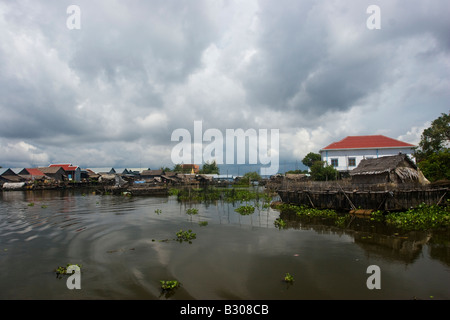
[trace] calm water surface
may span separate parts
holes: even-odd
[[[189,205],[178,203],[175,197],[138,197],[104,196],[76,191],[56,191],[26,192],[0,192],[0,299],[414,299],[450,299],[450,251],[448,234],[439,237],[431,234],[379,234],[373,226],[365,227],[363,222],[353,222],[360,229],[342,230],[318,224],[306,225],[297,221],[290,221],[288,229],[278,230],[273,223],[281,214],[273,209],[261,209],[249,216],[242,216],[233,210],[239,206],[222,202],[190,205],[198,209],[198,215],[190,216],[185,213]],[[65,279],[57,279],[53,269],[69,264],[82,264],[81,290],[68,290]],[[369,265],[378,265],[381,271],[381,289],[368,290],[366,283],[369,276],[366,271]],[[181,281],[182,285],[171,297],[161,296],[159,280],[175,280]],[[171,240],[180,229],[194,231],[198,237],[190,244]],[[294,276],[294,283],[289,285],[281,280],[287,272]],[[200,226],[199,221],[208,221],[207,226]]]

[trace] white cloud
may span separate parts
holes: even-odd
[[[42,165],[46,165],[49,160],[48,154],[40,150],[36,147],[24,141],[9,142],[2,139],[0,142],[0,153],[2,156],[0,162],[1,167],[29,167]]]
[[[161,112],[154,112],[150,113],[146,116],[144,118],[140,117],[135,118],[136,123],[141,127],[144,129],[159,129],[163,128],[167,125],[167,121],[168,119],[166,114]]]
[[[368,1],[298,1],[294,0],[268,1],[153,1],[125,3],[117,1],[82,1],[78,3],[81,10],[81,30],[68,30],[66,24],[68,1],[50,5],[45,1],[0,3],[0,112],[2,119],[0,130],[0,163],[29,163],[33,157],[44,162],[58,159],[90,166],[137,166],[139,162],[152,167],[170,165],[171,133],[178,128],[192,129],[194,120],[202,120],[204,128],[231,129],[280,129],[280,163],[300,161],[304,156],[348,135],[384,134],[416,144],[424,127],[448,109],[450,76],[450,43],[447,32],[450,26],[445,10],[445,0],[427,4],[417,0],[405,6],[402,2],[379,0],[383,22],[380,30],[368,30],[366,25]]]
[[[421,126],[414,126],[403,135],[398,136],[397,139],[401,141],[402,141],[416,145],[418,145],[421,139],[421,138],[423,131],[431,126],[431,122],[427,121]]]

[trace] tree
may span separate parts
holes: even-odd
[[[176,164],[173,169],[173,172],[182,173],[183,169],[182,171],[182,167],[181,164]]]
[[[201,174],[219,174],[219,169],[217,165],[215,160],[211,163],[207,162],[205,163],[200,171]]]
[[[308,170],[303,170],[297,169],[299,170],[290,170],[285,172],[285,174],[307,174],[308,172]]]
[[[434,120],[429,128],[425,129],[422,134],[419,146],[415,151],[415,155],[417,163],[425,177],[432,182],[442,179],[450,179],[450,152],[449,148],[450,138],[450,114],[446,114],[442,113],[441,116]]]
[[[256,172],[248,172],[243,175],[243,177],[239,180],[239,184],[244,184],[248,185],[253,181],[259,181],[261,180],[261,176]]]
[[[302,161],[303,164],[308,167],[311,168],[315,162],[320,161],[321,161],[321,155],[316,153],[310,152],[304,157],[304,158]]]
[[[311,178],[316,181],[322,181],[335,180],[337,179],[339,174],[337,170],[332,166],[331,165],[327,165],[326,162],[322,161],[315,161],[313,165],[311,166],[310,170]]]
[[[425,159],[429,156],[433,154],[438,153],[448,148],[450,141],[450,114],[441,113],[441,116],[436,119],[432,122],[431,126],[423,131],[419,145],[415,152],[416,161],[420,162]]]
[[[444,179],[450,180],[450,150],[447,148],[437,153],[433,153],[419,163],[418,162],[419,167],[426,178],[431,182]]]
[[[250,181],[259,181],[261,180],[261,176],[256,172],[248,172],[243,175],[243,179],[248,179]]]

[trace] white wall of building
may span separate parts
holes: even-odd
[[[371,158],[379,158],[377,157],[396,155],[400,153],[407,154],[414,162],[413,153],[413,148],[409,147],[404,148],[389,148],[367,149],[352,149],[330,150],[321,150],[320,152],[322,161],[326,162],[329,165],[335,165],[337,160],[337,166],[334,167],[339,171],[350,171],[357,167],[361,160]]]

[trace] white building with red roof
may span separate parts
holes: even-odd
[[[415,145],[404,142],[381,135],[366,135],[362,136],[349,136],[337,142],[332,143],[320,150],[321,159],[329,165],[331,165],[341,172],[350,171],[357,167],[360,161],[364,159],[369,159],[387,156],[397,155],[400,153],[408,155],[412,159],[414,160],[413,156]]]

